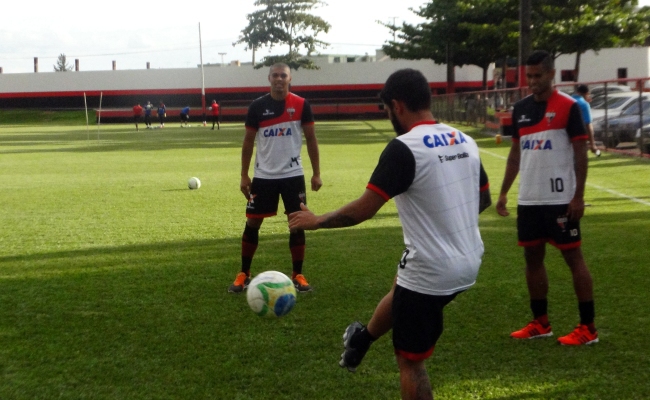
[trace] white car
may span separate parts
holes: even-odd
[[[596,102],[592,102],[591,114],[593,122],[604,119],[606,113],[608,118],[613,118],[618,116],[627,108],[639,100],[639,92],[623,92],[621,93],[612,93],[607,95],[606,101]],[[642,93],[643,100],[647,100],[650,99],[650,93]]]

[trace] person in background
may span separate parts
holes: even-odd
[[[577,85],[576,92],[572,96],[577,102],[580,108],[583,120],[587,129],[589,135],[590,147],[591,152],[595,154],[598,158],[601,154],[600,150],[596,147],[594,135],[594,130],[592,122],[591,109],[590,105],[591,99],[591,95],[588,86],[583,84]]]
[[[143,109],[141,105],[140,104],[136,104],[133,108],[133,112],[134,120],[136,128],[136,131],[139,131],[138,123],[142,115]]]
[[[212,115],[212,128],[210,129],[214,130],[215,122],[217,125],[217,130],[221,129],[220,128],[219,120],[220,114],[220,107],[216,100],[213,100],[210,108]]]
[[[151,115],[154,107],[149,100],[147,103],[144,108],[144,120],[146,127],[146,129],[152,129],[151,122]]]
[[[166,109],[165,105],[162,100],[160,100],[159,105],[157,109],[157,113],[159,121],[159,127],[162,128],[164,127],[164,121],[166,117]]]
[[[188,127],[190,108],[188,105],[181,110],[180,115],[181,127]]]

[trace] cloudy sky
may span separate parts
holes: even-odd
[[[177,68],[194,67],[200,63],[198,23],[201,24],[204,63],[228,63],[233,60],[251,61],[253,53],[244,50],[244,45],[231,46],[247,23],[246,15],[255,10],[254,0],[156,1],[111,0],[106,2],[91,2],[75,0],[64,0],[57,2],[6,1],[2,6],[3,21],[0,25],[0,65],[5,73],[31,73],[34,67],[34,57],[39,57],[39,72],[51,72],[59,54],[66,54],[69,64],[74,64],[74,59],[80,59],[80,70],[110,70],[114,59],[118,69],[144,69],[149,61],[152,68]],[[332,45],[321,53],[372,55],[392,34],[375,21],[418,23],[418,18],[409,9],[425,4],[427,0],[325,0],[328,5],[313,11],[332,25],[329,33],[318,37]],[[278,54],[264,49],[256,53],[257,60],[268,54]],[[640,0],[641,5],[650,5],[650,0]]]
[[[253,52],[245,51],[243,45],[232,46],[247,23],[246,15],[256,10],[253,0],[169,1],[139,1],[113,0],[102,2],[64,0],[46,2],[12,1],[2,5],[3,22],[0,26],[0,65],[5,73],[24,73],[33,71],[34,57],[39,57],[39,72],[51,72],[58,54],[65,53],[70,64],[79,58],[81,70],[110,70],[114,59],[118,69],[143,69],[149,61],[152,68],[194,67],[200,63],[198,23],[200,22],[204,63],[220,63],[222,59],[227,63],[232,60],[251,61]],[[332,45],[321,53],[372,54],[390,37],[390,32],[375,21],[415,23],[419,21],[408,7],[419,7],[426,0],[326,0],[328,5],[313,11],[332,25],[329,33],[318,37]],[[256,53],[257,60],[270,53],[266,49]]]

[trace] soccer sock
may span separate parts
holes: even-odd
[[[547,309],[548,303],[547,299],[530,299],[530,307],[534,316],[534,318],[544,326],[546,326],[550,323],[548,321]]]
[[[295,276],[302,273],[303,264],[305,251],[305,232],[302,230],[290,233],[289,241],[289,245],[292,259],[293,269],[292,278],[295,278]]]
[[[578,307],[579,305],[580,323],[586,325],[587,325],[592,333],[595,331],[594,321],[595,315],[595,310],[594,301],[579,302]]]
[[[242,238],[242,252],[241,256],[242,260],[242,264],[241,271],[245,273],[250,276],[250,269],[253,257],[255,253],[258,246],[259,234],[259,228],[255,228],[249,227],[246,223]]]

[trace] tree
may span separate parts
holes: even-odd
[[[399,41],[390,41],[382,47],[385,53],[394,58],[417,59],[430,59],[439,64],[447,64],[447,74],[448,92],[453,91],[455,76],[453,67],[471,64],[483,68],[483,87],[487,85],[487,72],[489,65],[497,59],[517,53],[517,21],[518,17],[517,8],[518,0],[476,0],[470,1],[436,0],[422,6],[413,12],[428,21],[417,25],[404,24],[400,27],[388,24],[382,24],[394,32],[398,32]]]
[[[555,58],[563,54],[576,54],[576,58],[574,70],[574,80],[579,81],[580,58],[583,53],[590,50],[598,51],[603,48],[620,46],[641,45],[648,36],[649,28],[648,8],[645,8],[637,12],[633,11],[638,4],[636,0],[623,1],[619,0],[547,0],[543,2],[534,2],[533,9],[533,42],[536,47],[545,49],[552,53]]]
[[[268,56],[263,63],[257,64],[254,68],[260,68],[266,65],[270,65],[275,62],[285,62],[292,68],[297,69],[301,67],[308,69],[319,69],[312,61],[302,56],[299,51],[301,49],[305,50],[308,57],[319,48],[326,48],[329,44],[317,39],[316,36],[322,32],[327,33],[332,26],[323,19],[308,13],[313,9],[326,4],[320,0],[256,0],[254,5],[263,8],[247,15],[249,22],[248,26],[242,30],[238,40],[233,45],[246,44],[245,50],[250,49],[254,51],[263,47],[268,47],[271,51],[275,46],[288,45],[288,52],[283,55]]]
[[[57,64],[53,65],[54,69],[55,72],[59,72],[72,71],[73,67],[68,64],[67,63],[66,54],[62,53],[58,56],[57,60]]]

